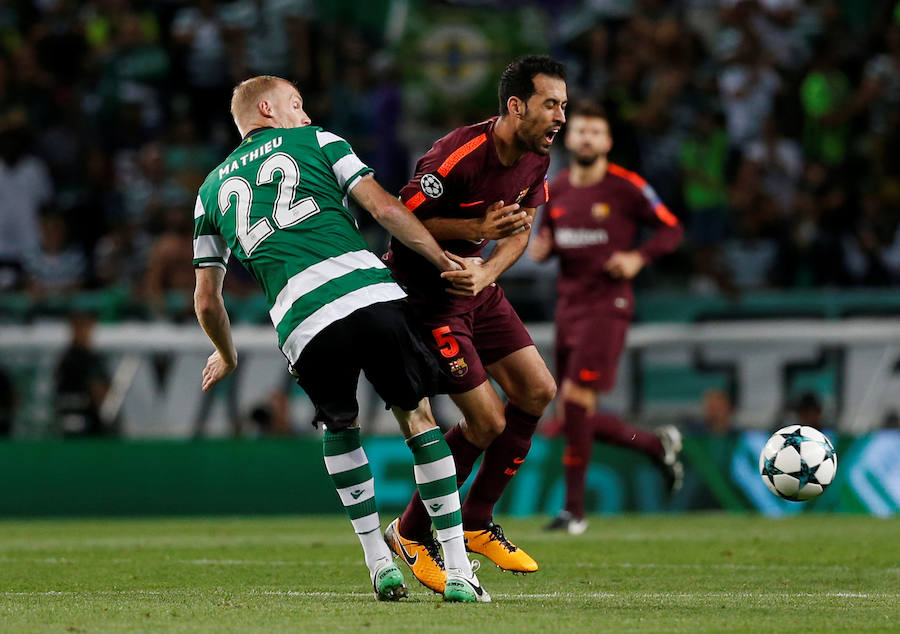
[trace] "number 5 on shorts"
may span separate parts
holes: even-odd
[[[443,357],[448,358],[455,356],[459,351],[459,345],[455,337],[449,334],[451,330],[450,326],[445,325],[432,330],[432,334],[438,346]]]

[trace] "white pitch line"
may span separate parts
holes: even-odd
[[[250,566],[258,565],[269,566],[279,566],[304,565],[308,562],[301,562],[258,560],[228,560],[206,559],[197,559],[193,560],[174,560],[170,563],[179,563],[195,565],[216,565],[239,566],[243,565]],[[320,566],[322,562],[309,562]]]
[[[851,571],[855,572],[869,570],[890,574],[900,573],[900,568],[891,568],[827,565],[789,565],[767,564],[730,564],[726,563],[690,564],[642,563],[620,562],[611,563],[605,562],[557,562],[554,566],[571,566],[581,568],[605,568],[664,569],[690,569],[703,570],[708,569],[731,570],[769,570],[773,571],[786,570],[819,571]]]
[[[900,574],[900,568],[894,567],[889,568],[829,565],[738,564],[717,563],[701,564],[674,564],[643,562],[555,562],[554,567],[564,567],[610,569],[704,570],[791,571],[809,571],[862,572],[869,571],[892,575]],[[335,566],[348,564],[345,560],[292,561],[276,560],[239,560],[202,558],[191,559],[164,560],[165,563],[210,566],[271,566],[275,567],[290,566]],[[55,565],[59,564],[70,565],[78,563],[78,558],[62,558],[0,557],[0,563],[9,563],[13,562],[46,564]],[[136,559],[125,558],[112,558],[104,561],[113,563],[132,564],[139,563]]]
[[[900,599],[900,593],[825,592],[821,593],[767,593],[733,592],[661,593],[615,592],[572,593],[554,592],[550,593],[493,593],[494,598],[511,600],[522,599],[612,599],[639,600],[644,599],[661,600],[684,599],[761,599],[824,598],[874,599]],[[0,591],[0,596],[23,596],[27,597],[52,596],[156,596],[189,594],[196,595],[205,593],[178,589],[164,591],[135,589],[127,590],[66,591],[60,590],[32,591]],[[239,597],[243,595],[349,599],[371,597],[371,592],[335,592],[325,591],[255,590],[241,591],[228,591],[227,594]],[[208,594],[215,595],[226,593],[223,591],[217,591]]]

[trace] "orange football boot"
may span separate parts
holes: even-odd
[[[539,566],[534,559],[507,539],[504,535],[502,528],[498,525],[491,522],[486,529],[469,531],[464,529],[464,536],[467,550],[485,556],[503,570],[518,573],[528,573],[537,571]]]
[[[399,517],[390,523],[384,534],[385,541],[397,558],[403,559],[419,582],[423,585],[436,593],[443,594],[446,586],[447,576],[438,541],[433,537],[427,541],[421,542],[403,537],[399,531]]]

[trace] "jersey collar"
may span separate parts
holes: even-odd
[[[250,131],[243,137],[242,142],[247,140],[254,135],[264,130],[273,129],[272,126],[263,126],[254,129]]]

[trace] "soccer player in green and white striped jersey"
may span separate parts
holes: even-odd
[[[379,259],[368,250],[346,205],[349,194],[384,227],[442,271],[460,270],[407,208],[380,187],[346,141],[309,123],[299,92],[291,83],[276,77],[262,76],[244,81],[234,89],[230,111],[244,140],[202,183],[195,207],[194,264],[196,271],[195,307],[199,322],[216,348],[203,371],[202,389],[207,390],[235,369],[238,360],[221,291],[228,257],[233,253],[264,289],[282,353],[316,408],[315,423],[324,423],[324,462],[362,545],[376,597],[392,601],[407,595],[404,581],[385,544],[375,503],[373,475],[360,442],[355,385],[362,370],[395,414],[414,456],[416,483],[433,519],[447,563],[446,600],[471,602],[491,600],[478,581],[465,552],[454,462],[446,443],[435,424],[427,397],[435,393],[440,371],[408,322],[403,292]]]

